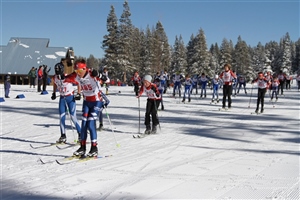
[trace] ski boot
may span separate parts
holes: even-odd
[[[164,105],[162,105],[161,108],[161,110],[164,110]]]
[[[151,134],[156,134],[157,130],[157,125],[153,125],[152,128]]]
[[[65,134],[61,134],[60,138],[55,142],[59,143],[66,143],[66,135]]]
[[[185,98],[183,98],[182,102],[185,102]]]
[[[219,103],[219,99],[217,99],[217,103]]]
[[[90,150],[88,154],[87,153],[87,157],[97,157],[98,156],[98,152],[97,143],[95,142],[93,142]]]
[[[258,113],[258,107],[255,111],[255,113]]]
[[[83,145],[81,141],[81,145],[79,149],[72,154],[75,156],[79,156],[79,157],[84,155],[86,151],[86,145],[85,144]]]
[[[212,98],[211,103],[214,103],[214,99],[213,100]]]
[[[260,112],[263,113],[264,111],[264,109],[262,107]]]
[[[104,130],[103,129],[103,125],[104,124],[100,123],[98,129],[100,131]]]
[[[150,134],[151,132],[151,127],[149,126],[147,126],[145,131],[144,134]]]
[[[188,98],[188,102],[191,102],[191,98]]]

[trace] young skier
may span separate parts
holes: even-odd
[[[56,91],[60,92],[59,104],[60,126],[60,131],[61,135],[59,139],[58,138],[57,143],[65,143],[67,139],[66,138],[65,124],[66,116],[66,112],[69,112],[71,120],[75,126],[76,129],[78,134],[78,142],[80,142],[80,137],[81,129],[76,116],[76,104],[75,99],[80,101],[81,97],[80,93],[81,93],[80,87],[78,84],[78,89],[76,97],[74,95],[74,90],[73,83],[75,82],[75,78],[71,79],[71,78],[66,79],[66,77],[64,73],[64,66],[62,62],[56,64],[54,68],[55,70],[55,74],[52,78],[53,84],[53,92],[51,97],[52,101],[56,99]]]
[[[184,89],[185,87],[184,94],[182,102],[185,102],[186,96],[187,94],[188,98],[188,102],[192,101],[191,100],[190,96],[192,87],[194,83],[188,74],[185,76]]]
[[[145,117],[145,121],[144,123],[146,127],[145,134],[155,134],[157,130],[157,126],[159,123],[159,121],[157,115],[157,109],[159,106],[161,99],[161,95],[156,85],[152,83],[151,84],[152,78],[150,75],[146,75],[143,80],[143,84],[140,89],[139,93],[137,97],[138,98],[145,92],[148,98],[147,100]],[[152,118],[152,132],[150,123],[151,119],[150,118],[150,114]]]
[[[202,73],[202,74],[199,79],[199,82],[201,86],[201,90],[200,97],[201,98],[206,98],[206,87],[209,80],[205,74],[206,73]],[[204,97],[203,96],[204,94]]]
[[[134,87],[134,91],[136,95],[137,96],[138,96],[139,88],[139,87],[141,83],[141,79],[138,72],[135,72],[133,78],[132,76],[131,80],[133,83]]]
[[[299,92],[300,88],[300,73],[298,73],[296,77],[297,84],[298,88],[297,86]]]
[[[237,94],[239,94],[240,88],[243,86],[245,94],[247,94],[246,87],[246,78],[242,75],[241,74],[238,78],[238,85],[239,85],[238,89]]]
[[[259,72],[258,74],[258,78],[257,78],[251,82],[253,83],[251,84],[256,83],[257,83],[258,89],[257,108],[256,106],[255,114],[256,113],[258,113],[259,108],[259,104],[261,104],[261,108],[260,112],[263,113],[264,111],[264,99],[266,91],[269,85],[269,83],[264,76],[263,72]]]
[[[196,90],[196,92],[195,94],[198,94],[198,85],[199,79],[198,75],[194,75],[192,78],[192,80],[194,83],[191,90],[191,95],[194,89]]]
[[[177,73],[173,75],[173,81],[174,85],[173,92],[173,97],[175,97],[175,92],[177,88],[178,90],[179,97],[181,97],[181,83],[183,80],[183,76],[179,73],[181,72],[175,72]]]
[[[160,92],[161,96],[161,110],[164,110],[163,99],[163,94],[165,87],[164,79],[162,80],[161,78],[163,77],[159,76],[154,80],[154,85],[155,83],[157,87],[159,92]],[[158,105],[157,107],[159,107]]]
[[[278,79],[280,83],[278,89],[278,95],[280,90],[281,91],[281,95],[283,95],[283,90],[286,79],[286,75],[284,74],[282,70],[280,70],[280,71],[277,77],[278,77]]]
[[[87,130],[89,130],[90,134],[91,144],[91,148],[87,156],[90,157],[95,157],[98,155],[97,140],[96,122],[99,111],[108,105],[103,99],[108,99],[100,90],[100,77],[102,81],[106,81],[106,76],[105,78],[101,73],[100,76],[97,70],[87,68],[86,62],[83,58],[75,63],[75,71],[77,75],[73,75],[78,83],[80,83],[82,93],[84,98],[83,103],[82,109],[83,113],[82,115],[81,134],[81,140],[80,145],[81,145],[79,149],[73,153],[76,156],[81,156],[85,155],[86,150]]]
[[[228,107],[230,110],[232,102],[231,98],[232,92],[232,82],[233,78],[237,78],[235,74],[229,69],[231,68],[230,64],[225,64],[224,66],[224,70],[219,76],[220,79],[222,79],[223,85],[223,96],[222,105],[222,109],[225,109],[226,103],[226,98],[228,98]]]
[[[221,82],[218,75],[215,75],[215,77],[212,81],[213,92],[212,95],[212,102],[213,104],[214,100],[218,101],[216,102],[219,103],[219,87],[221,84]],[[216,96],[216,99],[215,98]]]
[[[275,94],[276,102],[278,99],[278,94],[277,96],[278,92],[278,87],[280,83],[279,82],[278,78],[276,77],[274,77],[270,86],[271,88],[272,93],[271,97],[271,101],[272,101]]]

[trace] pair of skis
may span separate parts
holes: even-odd
[[[96,156],[89,157],[84,155],[82,156],[77,156],[73,155],[71,156],[65,157],[61,159],[57,159],[48,161],[46,161],[41,158],[39,158],[39,162],[42,164],[57,163],[55,164],[63,165],[70,164],[76,162],[82,162],[94,160],[98,159],[111,157],[113,155]]]

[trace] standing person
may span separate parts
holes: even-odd
[[[240,88],[243,86],[245,94],[247,95],[246,86],[246,78],[242,75],[239,76],[237,81],[239,86],[238,89],[237,94],[239,94]]]
[[[277,102],[278,99],[278,94],[277,90],[278,92],[278,87],[280,83],[277,77],[274,77],[272,80],[272,82],[270,86],[271,88],[272,93],[271,97],[271,101],[273,100],[274,94]]]
[[[218,75],[215,75],[215,77],[212,81],[213,94],[212,95],[212,102],[213,104],[214,100],[218,101],[216,102],[219,103],[219,87],[221,84],[221,82]],[[216,99],[215,98],[216,96]]]
[[[95,157],[98,155],[97,140],[96,122],[99,112],[103,106],[107,107],[107,104],[103,102],[103,99],[107,97],[102,93],[101,93],[99,80],[101,79],[106,82],[106,79],[101,73],[100,76],[97,70],[87,68],[85,59],[82,59],[75,62],[75,74],[73,73],[71,77],[75,76],[76,81],[80,84],[82,93],[84,98],[83,103],[82,109],[83,115],[82,113],[81,136],[81,140],[79,149],[73,153],[76,156],[84,156],[86,151],[87,132],[89,129],[91,144],[91,148],[89,152],[86,156],[91,157]]]
[[[48,84],[49,73],[51,69],[51,66],[48,70],[48,66],[46,65],[44,65],[43,72],[42,83],[43,81],[43,91],[46,91],[46,88]]]
[[[105,96],[101,90],[100,93],[101,91],[101,96],[102,96],[104,101],[103,104],[102,108],[99,110],[99,125],[98,130],[101,131],[103,130],[103,108],[106,107],[107,107],[110,102],[108,98],[107,99],[106,94]],[[100,81],[101,83],[101,80]]]
[[[138,96],[139,88],[139,87],[141,83],[141,77],[140,77],[138,72],[135,72],[133,78],[132,76],[131,80],[134,86],[134,91],[136,95],[137,96]]]
[[[40,65],[38,71],[37,72],[38,80],[38,84],[37,91],[40,92],[41,92],[41,87],[43,83],[43,67],[44,66]]]
[[[10,75],[5,75],[4,80],[4,88],[5,98],[10,98],[9,95],[10,90],[11,86],[11,84]]]
[[[206,73],[202,73],[199,79],[199,81],[201,85],[201,89],[200,98],[206,98],[206,89],[208,81],[209,80],[205,74]]]
[[[232,102],[231,98],[232,92],[232,82],[233,78],[237,78],[235,74],[229,69],[231,68],[230,64],[225,64],[224,66],[224,70],[219,76],[221,80],[222,78],[223,86],[223,96],[222,105],[222,109],[225,109],[226,103],[226,98],[228,98],[228,109],[232,108],[231,107]]]
[[[253,83],[257,83],[258,88],[257,105],[255,112],[256,113],[258,113],[259,107],[260,103],[261,104],[261,108],[260,112],[263,113],[264,111],[264,99],[266,91],[269,85],[269,83],[264,76],[263,72],[259,72],[258,74],[258,78],[252,81],[252,85]]]
[[[181,97],[181,81],[183,81],[183,76],[179,73],[181,72],[175,72],[177,73],[173,75],[173,81],[174,85],[173,92],[173,97],[175,97],[175,93],[176,89],[178,89],[179,97]]]
[[[28,76],[30,84],[30,89],[33,85],[33,88],[35,88],[35,84],[36,74],[36,68],[33,66],[28,73]]]
[[[157,86],[155,84],[151,83],[152,79],[153,78],[149,75],[146,75],[143,80],[143,84],[140,89],[139,93],[137,97],[138,98],[145,92],[148,98],[147,100],[145,117],[145,121],[144,123],[146,127],[145,134],[155,134],[157,130],[157,126],[159,123],[159,121],[157,115],[157,109],[159,106],[161,99],[161,95],[158,90]],[[152,118],[152,132],[151,129],[150,121],[151,123],[150,114]]]
[[[64,71],[64,67],[63,63],[60,62],[55,65],[55,74],[52,78],[53,84],[53,92],[51,97],[52,101],[56,99],[56,91],[60,92],[59,105],[60,127],[60,131],[61,135],[59,139],[58,138],[57,143],[65,143],[67,139],[66,138],[65,124],[66,116],[66,112],[69,112],[71,120],[75,126],[76,129],[78,134],[78,143],[80,140],[81,129],[76,116],[76,104],[75,100],[80,100],[81,98],[81,91],[79,83],[78,85],[78,89],[77,94],[78,95],[74,96],[74,90],[73,83],[75,83],[76,82],[74,77],[71,77],[65,76]]]
[[[281,95],[283,95],[283,90],[286,79],[286,77],[282,70],[280,70],[280,71],[277,77],[278,77],[278,79],[280,83],[278,89],[278,95],[280,90],[281,91]]]
[[[188,74],[185,76],[184,89],[185,87],[184,94],[182,102],[185,102],[186,96],[187,94],[188,98],[188,102],[192,101],[191,100],[190,96],[192,87],[194,83]]]

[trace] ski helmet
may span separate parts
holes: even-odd
[[[220,77],[217,75],[215,75],[215,79],[218,79]]]
[[[55,69],[55,73],[56,75],[60,75],[64,74],[64,65],[61,63],[57,63],[54,68]]]

